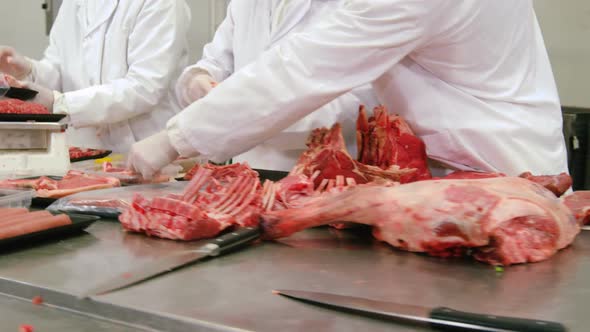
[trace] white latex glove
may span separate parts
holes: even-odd
[[[0,72],[11,75],[20,80],[25,78],[30,73],[32,69],[32,65],[29,60],[25,57],[17,53],[13,48],[6,46],[0,46]]]
[[[141,141],[137,142],[132,145],[127,163],[127,168],[142,174],[145,179],[150,179],[166,166],[172,163],[179,155],[178,153],[171,144],[166,130],[164,130]]]
[[[37,84],[30,82],[21,82],[20,83],[22,87],[33,90],[38,91],[38,93],[35,98],[28,101],[40,104],[46,107],[50,111],[48,112],[53,112],[54,106],[54,91]]]
[[[183,97],[186,104],[190,104],[203,97],[207,95],[211,89],[215,87],[217,83],[209,74],[203,73],[199,73],[190,78],[187,83],[183,90]]]

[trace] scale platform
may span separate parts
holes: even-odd
[[[61,115],[44,115],[0,114],[0,179],[32,177],[46,175],[62,176],[66,174],[70,167],[69,153],[66,138],[67,124],[60,121],[65,116]]]

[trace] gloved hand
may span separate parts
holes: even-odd
[[[49,112],[53,113],[54,103],[54,91],[37,84],[30,82],[24,82],[20,81],[21,86],[25,88],[33,90],[38,91],[38,93],[35,98],[28,101],[40,104],[47,108]]]
[[[215,87],[217,83],[209,74],[205,73],[198,73],[189,79],[187,84],[184,88],[184,99],[187,104],[189,104],[207,95],[211,89]]]
[[[32,63],[23,56],[17,53],[13,48],[6,46],[0,46],[0,72],[11,75],[20,80],[25,78],[32,70]]]
[[[127,168],[142,174],[143,178],[150,179],[163,168],[173,162],[179,155],[178,153],[171,144],[166,130],[164,130],[141,141],[137,142],[132,145],[127,163]]]

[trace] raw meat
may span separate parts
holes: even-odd
[[[560,199],[565,205],[569,207],[572,212],[573,212],[575,217],[578,221],[582,225],[590,223],[590,204],[587,203],[590,202],[590,191],[576,191],[571,194],[561,197]]]
[[[384,106],[379,106],[374,108],[372,117],[368,118],[364,109],[364,106],[360,106],[359,115],[357,122],[357,135],[358,161],[363,164],[377,166],[383,169],[387,169],[392,166],[397,166],[402,169],[413,169],[416,171],[405,174],[400,177],[400,183],[406,183],[431,178],[427,163],[426,147],[423,141],[414,134],[410,127],[400,115],[389,115]]]
[[[324,128],[314,129],[310,135],[307,142],[308,149],[300,157],[297,163],[288,175],[304,175],[313,179],[316,188],[325,180],[335,179],[339,174],[345,178],[350,178],[360,184],[370,182],[379,179],[389,179],[395,181],[399,181],[402,176],[415,172],[415,169],[400,169],[397,165],[393,165],[385,169],[375,166],[365,165],[353,159],[346,149],[340,126],[337,122],[331,129]]]
[[[144,184],[159,183],[166,182],[170,181],[172,177],[168,175],[161,174],[155,175],[150,179],[144,179],[142,175],[126,168],[127,167],[115,167],[109,162],[103,162],[102,167],[102,171],[101,176],[109,176],[114,177],[119,179],[122,185]]]
[[[94,176],[77,171],[69,171],[61,180],[55,180],[45,176],[33,179],[4,180],[0,182],[0,188],[30,188],[36,190],[37,197],[56,198],[79,192],[120,186],[120,182],[117,178],[109,177]]]
[[[0,215],[3,216],[0,220],[0,240],[40,231],[65,225],[72,223],[69,216],[64,214],[54,215],[46,211],[40,211],[30,212],[12,208],[0,208]]]
[[[215,178],[220,179],[230,177],[235,177],[241,174],[249,174],[253,176],[258,176],[258,173],[251,169],[247,164],[243,164],[239,163],[227,165],[215,165],[207,163],[208,164],[197,164],[186,173],[184,177],[185,180],[190,180],[199,169],[203,168],[211,170],[212,172],[211,176]]]
[[[552,192],[558,197],[562,196],[572,185],[572,179],[567,173],[562,173],[558,175],[548,176],[537,176],[533,175],[529,172],[525,172],[518,176],[541,185]],[[499,177],[504,177],[507,175],[500,173],[491,173],[467,171],[456,171],[441,178],[435,178],[444,180],[455,179],[477,179]]]
[[[130,231],[141,232],[163,238],[182,240],[190,240],[213,237],[225,229],[234,225],[245,226],[252,226],[258,224],[258,218],[261,210],[262,196],[262,187],[257,173],[246,165],[235,164],[230,167],[219,167],[207,165],[198,168],[182,195],[175,195],[171,194],[164,197],[156,197],[150,200],[138,194],[134,197],[131,207],[124,211],[119,218],[124,228]]]
[[[73,162],[82,160],[93,159],[106,156],[106,155],[111,154],[109,150],[94,149],[90,149],[77,147],[70,147],[69,152],[70,160]]]
[[[5,239],[36,232],[71,224],[71,220],[67,214],[61,214],[60,215],[39,217],[33,217],[13,225],[0,228],[0,239]]]
[[[336,222],[349,221],[373,226],[373,233],[376,238],[400,249],[444,257],[470,254],[478,260],[495,265],[506,265],[545,260],[571,243],[581,229],[573,211],[550,191],[536,183],[520,177],[491,177],[493,178],[432,180],[386,187],[370,184],[352,186],[340,192],[325,193],[305,200],[295,208],[266,212],[262,215],[266,238],[279,238],[307,228]],[[590,201],[586,200],[579,206],[590,207]]]
[[[0,114],[50,114],[50,112],[42,105],[35,103],[22,101],[17,99],[8,98],[0,100]]]

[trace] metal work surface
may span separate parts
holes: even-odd
[[[90,319],[87,317],[73,313],[65,312],[62,310],[46,306],[34,305],[29,301],[25,302],[21,300],[4,296],[0,296],[0,330],[5,331],[14,332],[19,331],[20,325],[29,325],[33,327],[35,331],[59,331],[64,332],[68,331],[109,332],[145,332],[145,329],[138,329],[131,327],[95,319]]]
[[[277,242],[258,243],[234,253],[200,262],[120,291],[96,297],[92,300],[77,300],[74,296],[101,281],[168,252],[195,247],[199,242],[183,243],[148,238],[142,235],[124,233],[118,224],[111,222],[98,222],[89,228],[87,234],[2,253],[0,260],[0,292],[26,297],[42,291],[47,302],[82,311],[93,311],[100,316],[112,311],[123,312],[112,308],[129,308],[128,318],[135,317],[133,311],[158,313],[159,319],[168,320],[166,331],[182,331],[174,320],[207,330],[239,329],[262,331],[423,331],[416,327],[340,312],[290,300],[270,293],[274,289],[294,289],[329,292],[424,306],[445,306],[460,310],[491,314],[558,321],[566,325],[570,331],[587,331],[590,321],[586,305],[590,300],[590,232],[580,234],[573,246],[562,251],[548,261],[505,268],[503,272],[497,272],[493,267],[469,260],[447,260],[399,251],[374,241],[367,232],[338,231],[326,228],[308,230]],[[0,301],[0,311],[6,310]],[[111,317],[117,320],[125,317]]]

